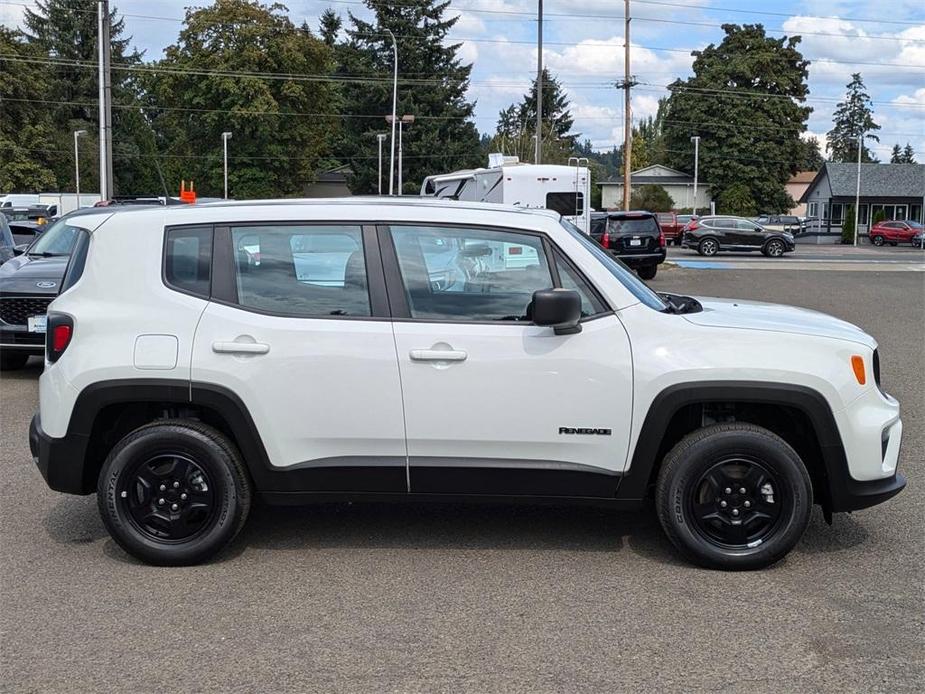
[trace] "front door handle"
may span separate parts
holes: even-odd
[[[460,350],[417,349],[410,351],[410,358],[414,361],[464,361],[468,356],[467,352]]]
[[[270,345],[265,343],[237,342],[230,341],[228,342],[213,342],[212,347],[213,352],[219,353],[238,354],[267,354],[270,350]]]

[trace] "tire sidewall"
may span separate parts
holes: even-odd
[[[98,483],[98,503],[102,519],[114,540],[127,552],[148,563],[163,565],[186,565],[200,562],[215,554],[233,538],[240,526],[244,510],[240,501],[239,481],[234,474],[233,453],[196,430],[176,425],[165,425],[142,429],[129,435],[113,449],[101,471]],[[189,456],[205,471],[212,485],[217,509],[207,528],[186,542],[176,544],[160,542],[142,532],[134,523],[120,501],[121,490],[126,488],[125,480],[136,464],[160,453],[181,453]]]
[[[781,257],[783,254],[783,244],[779,241],[773,240],[768,242],[768,244],[766,247],[766,254],[770,257]],[[775,252],[775,248],[779,250],[779,252]]]
[[[799,541],[809,521],[812,504],[812,491],[808,474],[798,456],[785,442],[748,431],[730,431],[718,433],[695,443],[686,451],[684,463],[666,484],[658,486],[664,497],[658,499],[661,521],[671,525],[670,534],[685,553],[700,564],[710,568],[739,569],[761,568],[779,560]],[[737,455],[751,457],[758,460],[775,474],[781,487],[778,492],[786,495],[788,507],[772,536],[754,548],[732,549],[717,546],[703,537],[694,525],[687,502],[696,482],[706,470],[724,458]]]
[[[718,251],[718,243],[714,240],[709,238],[701,241],[698,248],[701,255],[711,257],[715,255]],[[713,249],[711,252],[708,252],[709,247]]]

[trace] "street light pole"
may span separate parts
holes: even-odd
[[[382,146],[383,142],[388,135],[384,133],[377,133],[378,149],[378,195],[382,196]]]
[[[399,121],[398,156],[398,195],[402,195],[403,187],[403,149],[402,142],[403,124],[412,124],[415,119],[414,115],[403,115]]]
[[[232,132],[226,131],[221,134],[223,146],[223,158],[224,166],[223,164],[224,176],[224,199],[228,199],[228,141],[232,136]]]
[[[102,200],[111,200],[114,195],[113,185],[111,95],[110,55],[111,51],[110,30],[109,0],[98,0],[98,69],[99,91],[99,122],[100,172],[100,192]]]
[[[861,156],[863,145],[863,133],[861,133],[858,138],[858,152],[857,165],[856,188],[856,202],[854,212],[854,235],[853,244],[856,248],[858,244],[858,231],[859,209],[860,186],[861,174]]]
[[[700,136],[694,136],[690,138],[694,145],[694,159],[695,157],[694,166],[693,196],[692,213],[696,217],[697,207],[698,179],[699,159],[699,144]]]
[[[391,129],[391,140],[390,145],[391,149],[390,166],[389,195],[393,195],[394,189],[395,145],[395,132],[397,116],[397,89],[398,67],[398,56],[397,43],[393,33],[390,29],[385,29],[391,38],[393,45],[393,64],[394,68],[393,81],[393,95]]]
[[[542,0],[538,0],[537,61],[536,102],[537,110],[534,163],[538,164],[542,163],[542,125],[543,91],[544,87],[543,80],[543,4]]]
[[[86,135],[87,131],[82,129],[73,132],[74,144],[75,176],[75,181],[76,197],[77,199],[76,206],[78,210],[80,207],[80,174],[79,161],[78,138],[81,136]]]

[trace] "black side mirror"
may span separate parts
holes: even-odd
[[[580,321],[581,317],[581,297],[576,291],[559,288],[539,290],[534,292],[532,303],[532,320],[536,325],[553,327],[556,335],[573,334],[581,331]]]

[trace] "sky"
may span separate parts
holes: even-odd
[[[834,109],[854,71],[861,73],[873,102],[875,121],[881,125],[880,145],[870,144],[880,160],[888,160],[893,143],[912,144],[919,162],[925,162],[925,1],[916,0],[631,0],[631,73],[640,84],[632,91],[633,120],[653,115],[667,83],[691,75],[692,51],[723,40],[722,23],[762,23],[770,36],[802,35],[801,52],[810,60],[808,105],[814,107],[807,130],[824,142]],[[544,5],[544,64],[562,83],[571,101],[576,131],[598,150],[622,143],[622,94],[612,84],[623,77],[623,3],[618,0],[545,0]],[[536,75],[537,0],[452,0],[448,14],[460,16],[448,39],[461,44],[460,57],[474,66],[469,96],[476,102],[476,124],[480,132],[493,133],[499,110],[520,99]],[[164,48],[176,40],[186,5],[197,4],[194,0],[112,0],[125,19],[127,32],[150,61],[160,57]],[[361,0],[290,0],[286,3],[293,21],[317,28],[320,13],[329,6],[346,18],[348,11],[367,19],[370,14]],[[0,22],[12,26],[18,25],[25,1],[0,0]]]

